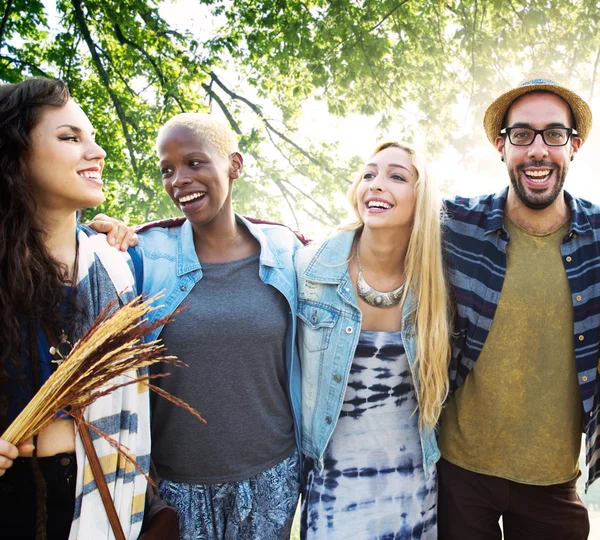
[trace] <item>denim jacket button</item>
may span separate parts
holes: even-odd
[[[332,418],[328,416],[325,420],[327,424],[331,424],[332,422]]]
[[[347,326],[345,330],[346,333],[348,334],[352,334],[353,330],[353,327],[349,326]]]
[[[186,286],[182,285],[181,284],[180,289],[181,291],[185,291],[186,290]]]
[[[334,381],[339,383],[341,381],[341,377],[338,375],[336,375],[332,378],[334,378]]]

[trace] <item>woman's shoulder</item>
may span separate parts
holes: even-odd
[[[320,241],[312,242],[309,244],[302,247],[297,251],[295,255],[296,267],[302,266],[305,268],[312,259],[316,256],[317,252],[321,249],[323,245],[328,240],[322,240]]]
[[[355,231],[349,230],[342,230],[327,238],[321,241],[312,243],[298,250],[295,256],[296,266],[297,272],[302,272],[310,265],[312,266],[318,264],[327,267],[336,267],[347,262],[348,258],[355,235]]]
[[[306,245],[309,241],[299,232],[292,229],[284,224],[266,220],[244,216],[239,216],[239,218],[248,228],[252,232],[259,231],[263,234],[278,248],[290,248],[294,251],[303,245]]]
[[[138,237],[138,245],[142,253],[146,255],[150,253],[156,256],[174,256],[177,252],[179,240],[183,230],[185,221],[177,223],[174,219],[166,225],[164,221],[147,224],[136,230]]]

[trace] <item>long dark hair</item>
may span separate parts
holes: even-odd
[[[66,269],[51,256],[45,245],[45,233],[39,226],[36,204],[32,196],[27,169],[28,157],[32,147],[31,132],[41,120],[47,107],[63,107],[71,97],[64,82],[57,80],[34,78],[15,84],[0,85],[0,434],[6,429],[8,410],[8,381],[7,368],[9,361],[14,372],[23,375],[23,359],[27,357],[36,390],[39,385],[36,342],[37,330],[40,325],[57,333],[61,322],[58,316],[65,293],[63,279]]]

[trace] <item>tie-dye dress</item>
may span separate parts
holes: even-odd
[[[318,473],[311,458],[305,459],[301,532],[304,539],[358,539],[437,540],[437,477],[434,469],[426,481],[423,466],[422,451],[418,429],[418,416],[414,412],[417,404],[411,373],[399,332],[376,332],[362,330],[355,354],[339,419],[325,452],[323,472]]]

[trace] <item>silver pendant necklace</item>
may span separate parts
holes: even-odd
[[[49,349],[49,353],[54,359],[50,361],[60,366],[73,349],[73,345],[69,340],[68,336],[64,328],[61,331],[56,342],[51,345]],[[73,266],[73,273],[68,294],[71,294],[75,291],[77,283],[78,263],[78,249],[77,232],[76,237],[75,256]],[[49,340],[53,337],[47,332],[46,333]]]
[[[381,292],[376,290],[367,283],[364,278],[363,275],[359,252],[360,248],[360,240],[358,240],[356,250],[358,268],[357,283],[357,290],[359,295],[365,302],[371,306],[379,308],[390,308],[398,305],[402,297],[405,284],[405,281],[397,288],[388,292]]]

